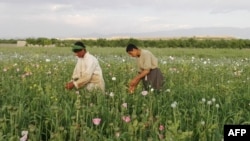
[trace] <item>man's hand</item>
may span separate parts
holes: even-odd
[[[74,88],[74,86],[73,82],[70,82],[66,84],[65,87],[66,89],[70,90]]]
[[[129,86],[129,93],[133,93],[135,89],[140,81],[141,80],[135,77],[134,79],[130,81]]]
[[[135,87],[131,86],[129,86],[129,90],[128,90],[130,94],[133,94],[135,89]]]

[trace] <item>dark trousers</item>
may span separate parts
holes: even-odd
[[[145,90],[149,91],[152,87],[155,90],[160,90],[162,88],[164,80],[163,74],[161,72],[159,68],[154,68],[156,69],[151,69],[149,74],[146,75],[148,76],[145,76],[142,80],[144,88],[144,90]]]

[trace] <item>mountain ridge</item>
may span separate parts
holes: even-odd
[[[222,37],[229,38],[235,38],[246,39],[250,39],[250,27],[248,28],[242,28],[224,27],[208,27],[204,28],[199,28],[179,29],[174,30],[156,31],[152,32],[134,33],[122,33],[104,34],[94,33],[90,34],[86,34],[80,37],[91,38],[138,38],[171,38],[190,37],[217,37],[224,38]]]

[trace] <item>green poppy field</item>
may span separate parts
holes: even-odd
[[[225,124],[250,124],[250,49],[196,49],[174,48],[148,48],[158,59],[158,65],[164,75],[165,81],[163,89],[158,93],[152,89],[144,92],[140,83],[133,95],[128,93],[128,83],[136,74],[135,59],[128,56],[124,48],[119,47],[115,48],[107,47],[103,48],[93,47],[86,47],[90,53],[97,57],[102,68],[105,84],[105,93],[98,91],[89,92],[84,89],[65,90],[64,86],[70,79],[77,59],[68,47],[53,47],[49,48],[41,47],[0,47],[0,54],[0,124],[0,141],[16,141],[27,135],[29,141],[162,141],[223,141],[223,128]]]

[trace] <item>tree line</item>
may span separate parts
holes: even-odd
[[[225,38],[201,38],[192,37],[188,38],[181,38],[159,39],[138,39],[134,38],[120,39],[108,39],[104,38],[94,39],[78,39],[81,41],[87,46],[108,47],[123,47],[127,46],[128,43],[133,43],[140,47],[145,47],[166,48],[237,48],[241,49],[246,48],[250,48],[250,40],[248,39]],[[24,40],[28,43],[25,45],[31,45],[48,46],[53,45],[57,47],[68,47],[72,45],[76,40],[63,40],[52,38],[28,38]],[[0,39],[0,43],[13,43],[18,41],[13,39],[8,40]]]

